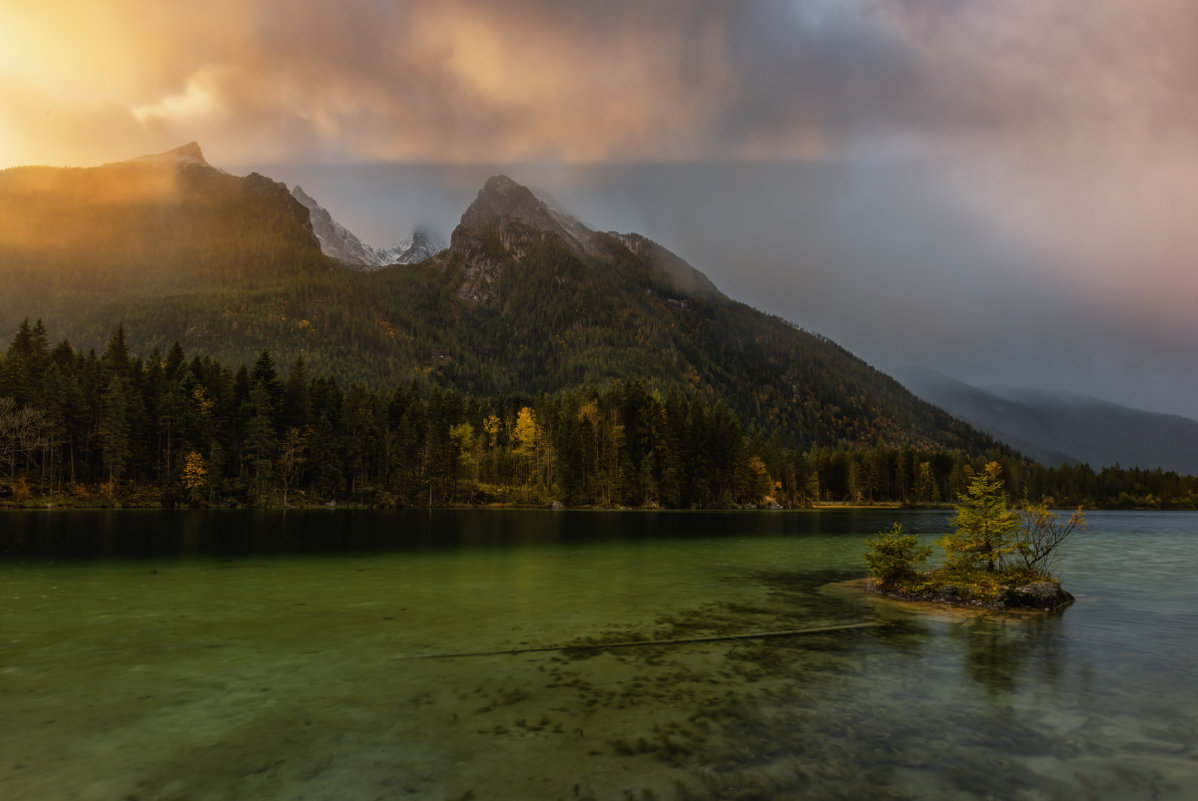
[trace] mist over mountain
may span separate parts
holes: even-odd
[[[447,247],[434,234],[424,228],[419,228],[387,247],[377,249],[366,244],[298,185],[292,188],[292,193],[310,212],[313,230],[324,254],[350,267],[368,270],[398,264],[413,264],[431,257]]]
[[[910,368],[897,373],[899,378],[914,393],[1045,465],[1084,463],[1096,468],[1115,466],[1170,470],[1185,474],[1198,474],[1198,422],[1188,418],[1134,409],[1083,395],[1008,387],[979,388],[929,370]]]
[[[419,262],[363,272],[321,252],[335,234],[348,248],[355,240],[281,184],[256,174],[240,178],[215,170],[190,148],[152,159],[81,170],[10,170],[0,174],[0,211],[5,212],[0,249],[0,277],[13,291],[0,319],[4,330],[14,331],[22,318],[42,318],[54,337],[67,336],[75,346],[101,347],[117,323],[125,323],[132,349],[165,352],[176,339],[190,352],[207,352],[232,363],[251,362],[265,348],[283,365],[302,355],[313,373],[376,384],[429,383],[479,395],[531,395],[625,380],[663,389],[675,387],[731,407],[752,431],[796,444],[883,443],[983,450],[993,442],[907,392],[903,387],[832,342],[725,297],[700,271],[642,235],[598,232],[509,178],[495,175],[485,183],[453,232],[449,248]]]
[[[416,264],[429,258],[446,249],[447,245],[432,232],[426,229],[417,227],[410,236],[401,239],[389,247],[376,250],[376,254],[381,266]]]

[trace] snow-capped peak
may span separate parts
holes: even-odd
[[[408,264],[414,264],[425,260],[435,255],[447,247],[436,235],[424,228],[418,228],[409,236],[405,237],[391,246],[377,250],[376,253],[381,265]]]
[[[366,245],[355,235],[339,222],[313,198],[298,185],[292,188],[292,195],[302,204],[309,209],[312,228],[319,242],[323,253],[350,266],[367,270],[379,267],[380,263],[373,249]]]
[[[294,197],[309,209],[312,226],[321,246],[323,253],[357,269],[370,270],[397,264],[415,264],[436,254],[446,247],[436,235],[421,227],[389,247],[376,249],[364,243],[336,219],[298,185],[291,190]]]

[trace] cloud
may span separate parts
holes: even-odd
[[[166,122],[186,125],[213,114],[217,109],[217,97],[220,92],[221,77],[218,71],[206,69],[199,71],[188,79],[186,86],[181,93],[169,95],[154,103],[149,103],[133,108],[131,113],[142,125]]]
[[[1139,375],[1196,374],[1192,350],[1169,343],[1198,341],[1198,277],[1191,268],[1198,232],[1189,218],[1198,198],[1198,6],[1190,0],[1001,0],[573,0],[344,0],[199,0],[186,4],[125,0],[96,4],[46,0],[0,7],[0,162],[92,163],[158,151],[195,139],[217,165],[247,165],[281,177],[288,164],[420,163],[420,191],[400,204],[414,216],[423,202],[445,216],[471,195],[477,165],[524,165],[554,193],[618,227],[639,229],[681,250],[730,291],[866,351],[878,339],[982,372],[1038,369],[1051,342],[1058,366],[1085,361],[1086,380],[1099,381],[1106,353],[1126,382],[1189,387]],[[348,224],[368,218],[381,245],[391,231],[377,210],[397,201],[379,185],[362,192],[331,179]],[[795,164],[827,168],[819,180],[787,184]],[[1016,318],[1001,338],[960,332],[977,319],[996,330]],[[877,322],[890,308],[907,317],[897,336]],[[673,182],[667,192],[631,173]],[[747,266],[719,275],[725,263]]]
[[[337,159],[477,163],[546,159],[577,162],[739,159],[793,160],[1051,149],[1148,137],[1186,139],[1198,113],[1186,99],[1198,64],[1195,12],[1185,0],[1073,3],[1020,0],[972,4],[953,0],[746,0],[737,3],[685,0],[633,1],[356,0],[335,4],[306,0],[212,0],[184,5],[117,0],[100,10],[49,0],[4,21],[13,41],[34,42],[8,61],[28,64],[26,79],[61,97],[76,91],[124,105],[153,134],[199,139],[231,161]],[[261,129],[288,136],[283,142],[259,135]]]

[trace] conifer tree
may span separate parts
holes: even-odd
[[[110,481],[114,482],[122,479],[132,454],[130,450],[131,436],[128,419],[131,402],[131,388],[128,380],[120,375],[113,375],[103,395],[101,412],[100,429],[103,462]]]
[[[1001,466],[996,462],[990,462],[970,478],[967,490],[960,498],[951,521],[955,531],[941,541],[951,568],[972,569],[983,567],[990,572],[1002,567],[1003,559],[1018,549],[1016,534],[1020,527],[1019,515],[1008,507],[1001,478]]]

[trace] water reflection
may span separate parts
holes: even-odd
[[[844,511],[740,514],[736,513],[574,512],[481,510],[475,511],[336,510],[250,511],[126,511],[58,510],[7,512],[0,516],[0,559],[58,559],[141,558],[395,552],[468,549],[500,549],[536,545],[778,537],[808,537],[815,543],[847,534],[870,533],[894,517],[895,512]],[[907,512],[903,523],[916,534],[943,530],[946,514],[938,512]]]
[[[1074,661],[1067,662],[1067,648],[1063,630],[1057,613],[1051,616],[1009,621],[986,619],[952,625],[950,637],[964,646],[965,666],[969,677],[994,697],[1008,696],[1018,691],[1021,679],[1050,687],[1054,686],[1066,669],[1075,671],[1083,668]]]

